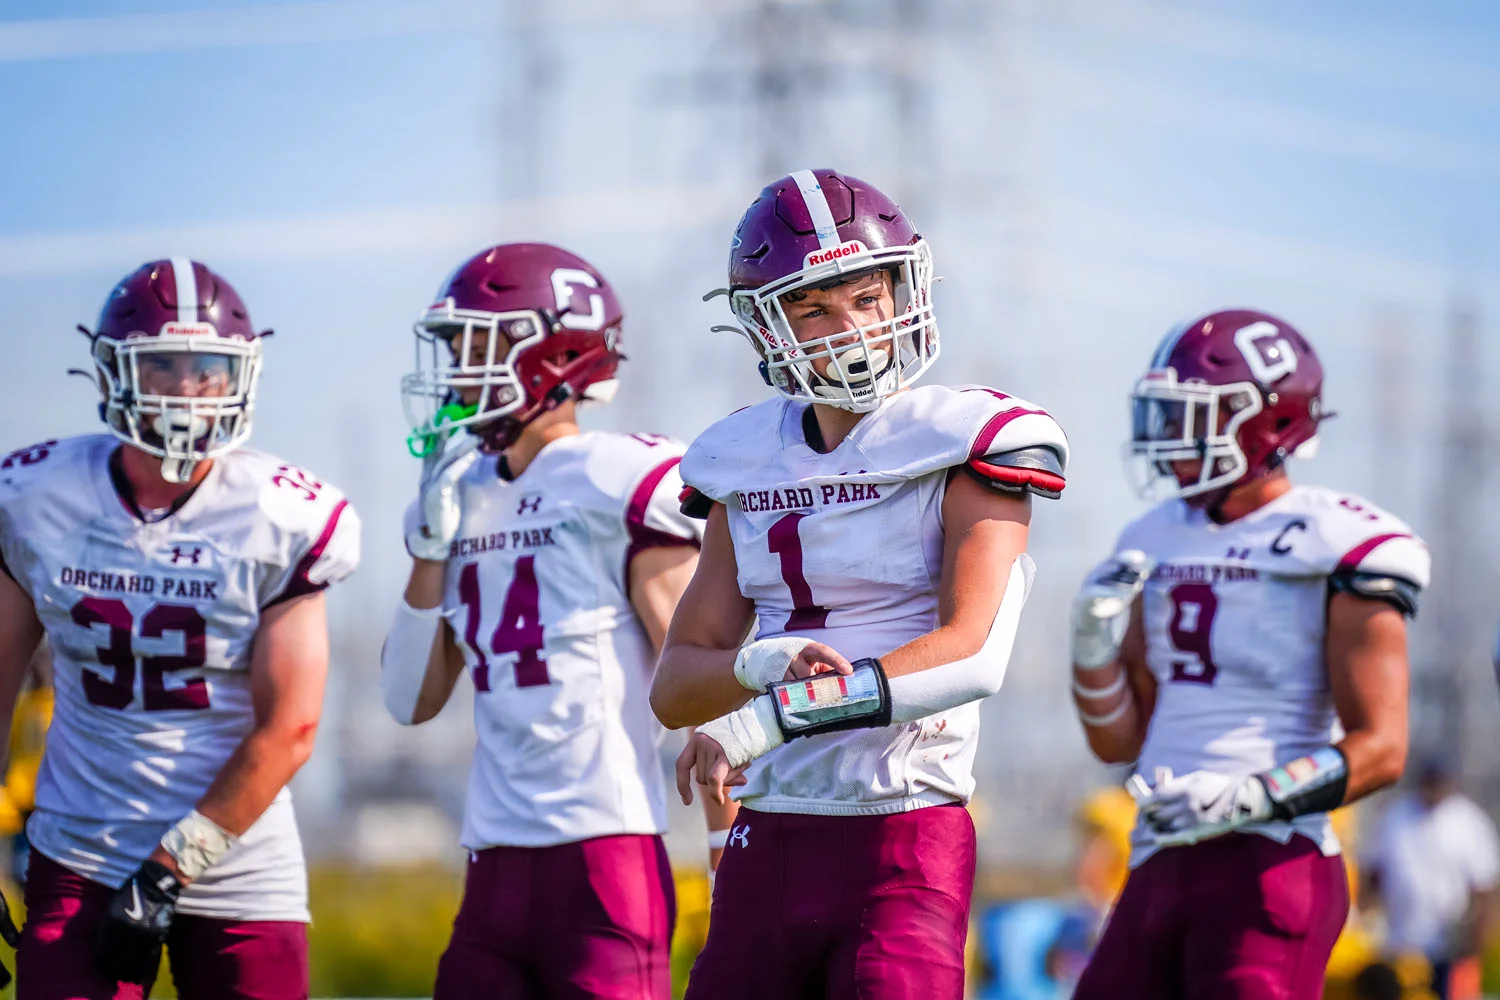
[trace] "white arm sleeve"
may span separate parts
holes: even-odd
[[[381,652],[381,681],[385,705],[394,719],[403,726],[412,724],[442,615],[442,606],[426,609],[414,609],[403,598],[398,607]]]
[[[1029,594],[1035,573],[1035,565],[1024,551],[1012,566],[1009,581],[988,636],[980,650],[970,657],[889,680],[892,709],[891,723],[907,723],[991,696],[999,691],[1006,672],[1021,614]]]

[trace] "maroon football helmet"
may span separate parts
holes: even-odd
[[[739,327],[717,327],[743,333],[757,351],[764,379],[781,394],[796,399],[809,399],[857,412],[873,411],[890,394],[913,383],[938,357],[938,333],[931,305],[932,265],[929,247],[895,202],[867,182],[827,169],[797,171],[766,186],[741,219],[731,245],[728,292]],[[783,308],[783,296],[836,283],[877,268],[887,268],[892,274],[896,313],[891,319],[834,336],[798,343]],[[827,375],[819,376],[811,361],[828,357]]]
[[[1205,507],[1232,487],[1275,471],[1291,456],[1310,457],[1316,450],[1318,425],[1325,417],[1321,399],[1323,372],[1317,354],[1297,330],[1276,317],[1254,310],[1226,310],[1207,315],[1171,329],[1158,348],[1149,369],[1133,389],[1133,454],[1145,460],[1147,488],[1169,483],[1168,493]],[[1174,472],[1173,462],[1201,461],[1197,478],[1186,482]]]
[[[100,413],[112,433],[126,443],[162,458],[163,477],[173,482],[189,482],[195,464],[237,448],[250,436],[263,337],[270,332],[256,333],[241,297],[226,280],[201,263],[176,257],[144,264],[115,285],[101,312],[92,338],[92,352],[104,396]]]
[[[615,391],[623,315],[614,291],[596,269],[572,253],[547,244],[521,243],[494,246],[466,260],[442,285],[435,301],[417,320],[418,369],[403,378],[402,389],[412,433],[410,444],[414,454],[425,456],[458,428],[469,428],[492,451],[507,447],[526,425],[570,398],[607,402]]]

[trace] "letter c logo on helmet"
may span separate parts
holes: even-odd
[[[552,271],[550,278],[554,292],[562,326],[574,330],[599,331],[604,325],[606,317],[603,299],[599,294],[588,294],[587,299],[591,310],[585,315],[572,310],[572,302],[578,288],[598,289],[598,281],[585,270],[570,268],[559,268]]]
[[[1236,331],[1234,341],[1256,380],[1263,385],[1270,385],[1297,371],[1298,361],[1295,349],[1286,337],[1280,335],[1278,327],[1272,322],[1258,321]],[[1265,344],[1271,338],[1276,338],[1273,342]]]

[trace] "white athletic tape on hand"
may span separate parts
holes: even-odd
[[[730,831],[728,828],[721,830],[709,830],[707,836],[707,842],[709,850],[722,850],[726,847]]]
[[[794,636],[781,636],[755,641],[741,648],[735,658],[734,671],[737,681],[746,689],[763,694],[771,684],[784,680],[788,668],[793,660],[810,644],[812,640]]]
[[[760,695],[736,711],[698,727],[697,732],[716,741],[723,750],[731,768],[737,768],[758,758],[783,743],[784,739],[770,696]]]
[[[159,844],[174,860],[183,876],[190,880],[196,879],[215,864],[240,840],[194,809],[163,836]]]

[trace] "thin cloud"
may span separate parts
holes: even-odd
[[[743,190],[737,185],[595,191],[589,194],[467,206],[404,207],[247,220],[226,220],[179,226],[36,234],[0,237],[0,279],[117,269],[121,261],[151,258],[170,251],[221,261],[338,259],[370,254],[418,254],[433,251],[467,251],[503,232],[520,239],[530,234],[550,240],[650,226],[657,231],[732,224],[742,210]]]

